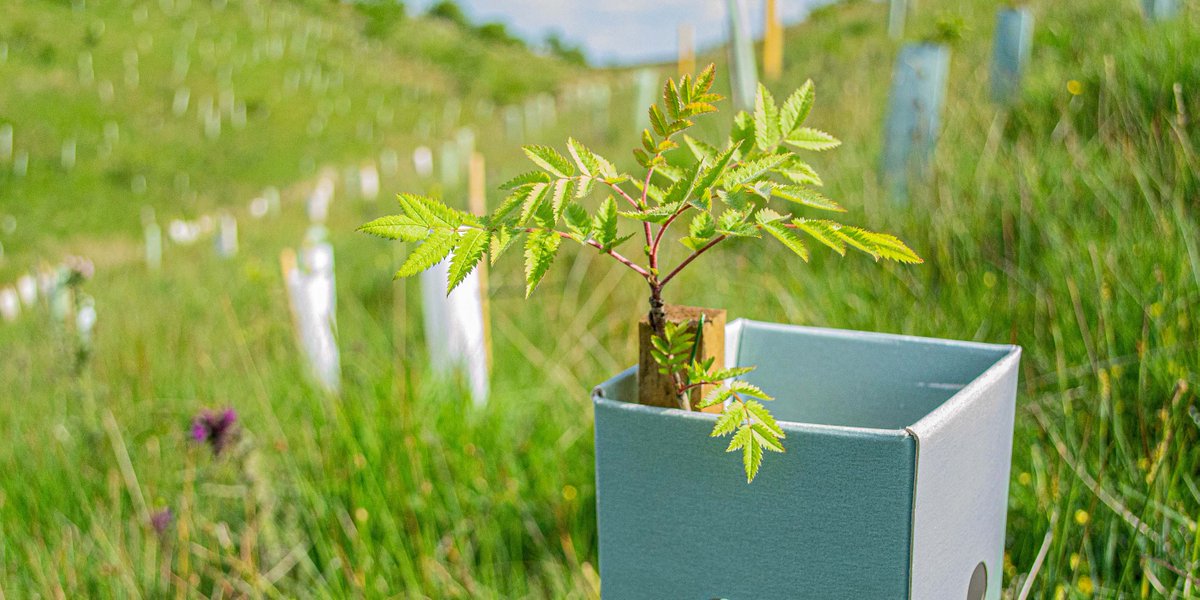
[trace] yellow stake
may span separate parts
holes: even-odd
[[[781,77],[783,68],[783,28],[778,13],[777,0],[766,0],[763,48],[763,67],[765,76],[769,80],[777,80]]]
[[[689,23],[681,23],[678,27],[678,75],[695,74],[696,64],[694,38],[694,27]]]

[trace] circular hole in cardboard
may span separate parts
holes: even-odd
[[[975,568],[970,580],[966,596],[968,600],[984,600],[987,589],[987,569],[985,563],[981,562]]]

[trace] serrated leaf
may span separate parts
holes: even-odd
[[[756,398],[769,401],[774,400],[757,386],[741,380],[733,380],[728,385],[731,392],[739,396],[744,396]]]
[[[722,381],[741,376],[753,371],[756,367],[733,367],[712,371],[706,374],[707,381]]]
[[[664,85],[663,94],[664,105],[672,119],[678,119],[683,106],[679,96],[679,92],[675,82],[672,79],[668,78]]]
[[[666,121],[663,115],[657,105],[650,105],[649,110],[650,122],[653,129],[660,137],[667,137],[668,133],[667,134],[668,129]]]
[[[719,152],[716,148],[707,143],[687,135],[684,135],[684,140],[695,157],[700,160],[714,161]]]
[[[819,186],[823,185],[823,181],[819,175],[811,166],[804,162],[793,156],[791,159],[777,169],[779,173],[796,184],[805,185],[815,185]]]
[[[501,185],[499,189],[511,190],[523,185],[541,182],[545,183],[551,181],[551,177],[546,173],[542,171],[530,171],[516,176]]]
[[[795,232],[776,221],[765,222],[760,223],[761,227],[782,243],[796,254],[803,260],[807,262],[809,258],[809,254],[807,249],[800,238]]]
[[[725,387],[721,387],[712,391],[699,403],[698,408],[706,408],[727,401],[732,395],[732,391]]]
[[[592,228],[592,218],[580,204],[572,202],[565,209],[563,215],[564,220],[569,230],[581,240],[585,239],[590,235]]]
[[[652,160],[649,154],[644,149],[634,149],[633,152],[635,159],[639,165],[644,168],[649,168],[652,164]]]
[[[748,483],[752,482],[756,476],[762,463],[763,455],[763,449],[760,439],[754,434],[752,426],[743,426],[738,433],[746,432],[745,437],[746,438],[741,447],[743,454],[743,463],[747,478]]]
[[[817,191],[806,187],[791,185],[778,185],[772,188],[772,195],[796,203],[818,209],[836,212],[845,212],[844,208]]]
[[[717,420],[709,437],[721,437],[729,434],[733,432],[741,426],[745,419],[745,409],[742,403],[735,403],[726,407],[724,411]]]
[[[778,145],[781,139],[779,110],[772,95],[760,82],[756,96],[754,114],[754,121],[756,145],[760,150],[767,151]]]
[[[877,259],[881,258],[909,264],[918,264],[924,261],[896,237],[887,234],[872,232],[856,227],[841,225],[837,225],[834,229],[837,235],[851,245],[871,255]]]
[[[752,116],[743,110],[734,115],[733,126],[730,135],[731,146],[735,149],[735,155],[740,158],[741,154],[752,150],[755,145],[755,139],[754,124]]]
[[[426,270],[444,260],[453,248],[457,234],[451,229],[437,229],[408,256],[395,275],[396,278],[410,277]]]
[[[689,235],[693,238],[706,241],[716,235],[716,224],[712,216],[709,212],[702,211],[694,217],[689,225]]]
[[[794,219],[792,222],[797,228],[803,231],[821,243],[831,248],[840,255],[845,255],[845,242],[836,232],[829,221],[802,219]]]
[[[829,134],[816,129],[805,127],[800,127],[789,134],[785,141],[789,144],[802,149],[817,151],[822,151],[835,148],[841,144],[841,142]]]
[[[751,427],[754,436],[759,444],[764,448],[771,451],[779,453],[785,452],[784,448],[772,431],[768,429],[759,423],[755,423]]]
[[[712,86],[715,76],[715,64],[709,63],[696,78],[692,86],[693,92],[693,96],[698,96],[707,92]]]
[[[585,146],[573,138],[568,138],[567,144],[569,152],[581,172],[586,175],[591,176],[599,175],[601,171],[601,165],[595,154]]]
[[[712,187],[723,177],[736,148],[732,146],[719,155],[713,164],[705,169],[704,173],[694,187],[694,196],[700,198],[707,198]]]
[[[448,294],[455,288],[474,270],[481,260],[490,243],[490,233],[483,229],[471,229],[462,234],[451,256],[447,293]]]
[[[743,403],[748,413],[756,422],[761,424],[772,433],[772,437],[782,438],[786,437],[785,433],[768,409],[758,401],[751,400]]]
[[[489,260],[490,264],[494,265],[500,256],[510,247],[517,236],[517,231],[507,227],[498,227],[492,234],[489,246]]]
[[[526,241],[525,248],[526,298],[530,295],[547,272],[557,252],[561,239],[557,233],[547,230],[536,230],[529,235]]]
[[[682,206],[681,202],[667,204],[661,204],[656,206],[650,207],[643,211],[619,211],[618,214],[623,217],[645,222],[660,224],[664,222]]]
[[[568,177],[574,174],[574,168],[568,160],[552,147],[537,145],[528,145],[523,147],[524,152],[529,158],[534,163],[551,174],[561,178]]]
[[[765,175],[788,159],[787,154],[772,154],[745,162],[730,170],[722,180],[720,184],[728,188],[750,183]]]
[[[667,204],[678,203],[688,199],[699,181],[700,175],[704,168],[705,161],[702,159],[692,165],[690,169],[682,172],[681,176],[667,191],[663,199],[663,203]]]
[[[526,225],[537,212],[550,192],[552,188],[550,184],[542,183],[532,185],[521,206],[521,212],[519,222],[522,225]]]
[[[430,228],[405,215],[392,215],[378,218],[359,227],[358,231],[382,238],[407,242],[414,242],[426,239],[430,233]]]
[[[794,92],[785,102],[781,111],[781,134],[786,138],[798,127],[802,125],[807,118],[814,103],[815,95],[812,80],[807,80],[802,87]]]
[[[742,425],[734,435],[726,449],[726,452],[732,452],[742,448],[750,441],[751,435],[751,429],[749,425]]]
[[[561,218],[562,212],[565,208],[566,202],[573,197],[575,185],[574,180],[570,179],[560,179],[554,183],[549,196],[551,209],[554,216],[550,224],[552,226]]]
[[[617,210],[616,203],[611,195],[602,202],[594,219],[593,232],[596,241],[601,245],[604,250],[610,250],[617,242]]]
[[[405,215],[431,228],[458,228],[463,222],[463,213],[450,208],[438,200],[428,197],[411,194],[400,194],[397,199]]]

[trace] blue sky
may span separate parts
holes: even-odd
[[[568,41],[582,46],[595,64],[627,63],[672,59],[676,56],[678,24],[688,21],[694,27],[697,44],[703,48],[725,39],[726,0],[457,0],[474,22],[497,21],[505,23],[513,33],[530,40],[542,40],[550,31],[556,31]],[[778,0],[781,15],[786,24],[803,20],[809,7],[826,3],[830,0]],[[764,0],[746,0],[755,32],[761,31]],[[412,7],[422,12],[433,0],[411,0]]]

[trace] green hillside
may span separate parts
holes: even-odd
[[[543,92],[560,93],[558,122],[523,140],[561,145],[570,132],[617,161],[630,161],[634,91],[625,72],[590,72],[467,32],[452,23],[410,17],[393,22],[341,4],[181,0],[105,5],[15,0],[0,25],[8,58],[0,63],[0,124],[13,124],[16,150],[30,155],[26,176],[0,163],[0,212],[16,216],[0,278],[5,283],[37,261],[83,251],[97,259],[97,277],[85,285],[100,313],[94,359],[77,375],[65,357],[68,340],[39,308],[0,328],[0,430],[0,553],[0,597],[201,596],[471,598],[594,598],[598,593],[590,388],[635,361],[634,319],[645,309],[642,283],[589,251],[566,250],[528,302],[517,251],[490,270],[494,372],[492,402],[474,409],[458,384],[428,375],[417,282],[390,282],[402,250],[352,232],[366,218],[394,212],[392,204],[360,202],[339,183],[328,226],[337,257],[338,323],[345,390],[340,401],[326,399],[305,381],[277,265],[280,248],[297,246],[307,224],[301,203],[324,166],[344,171],[393,149],[401,165],[383,189],[463,194],[415,176],[408,156],[418,143],[435,149],[471,125],[493,184],[525,170],[500,108]],[[815,249],[808,265],[769,243],[715,251],[707,268],[682,274],[673,302],[727,308],[734,317],[1023,345],[1004,580],[1007,598],[1190,597],[1200,584],[1198,375],[1200,367],[1199,127],[1200,13],[1191,5],[1175,23],[1146,24],[1133,1],[1031,2],[1038,23],[1023,102],[1006,112],[987,100],[994,3],[981,0],[920,0],[908,39],[958,30],[935,177],[904,206],[888,201],[876,179],[891,66],[901,44],[886,37],[886,3],[851,1],[821,10],[786,34],[785,77],[769,85],[779,96],[812,77],[818,92],[812,122],[845,142],[812,161],[834,197],[865,227],[897,233],[927,260],[921,267],[882,265]],[[220,261],[207,243],[166,249],[164,271],[150,274],[140,262],[140,208],[153,205],[163,219],[243,206],[269,184],[285,191],[281,216],[243,223],[239,257]],[[199,409],[236,407],[244,438],[235,451],[216,457],[186,437]],[[196,106],[230,88],[244,127],[223,116],[219,136],[207,136]],[[576,82],[613,80],[613,104],[600,115],[567,101]],[[76,167],[62,168],[62,145],[76,139]],[[158,534],[149,517],[168,507],[174,519]],[[178,117],[172,109],[180,87],[190,89],[189,107]],[[83,52],[93,56],[90,84],[78,73]],[[138,53],[138,85],[128,82],[132,51]],[[104,141],[109,122],[119,127],[119,140]]]

